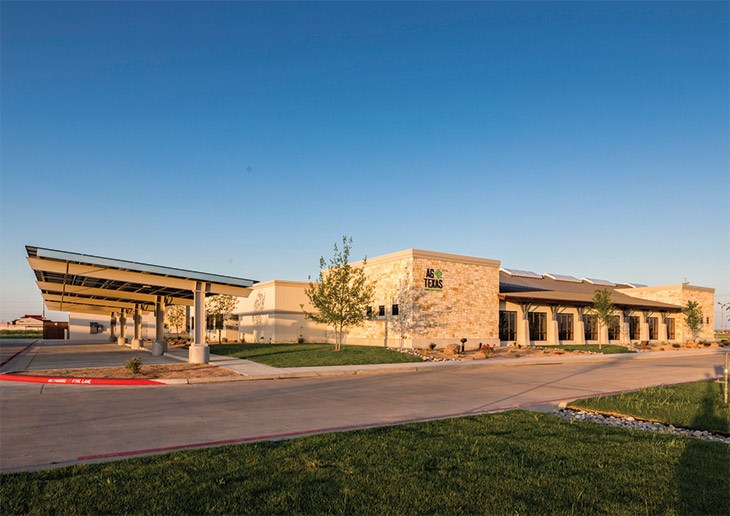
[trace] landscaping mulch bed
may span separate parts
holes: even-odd
[[[142,365],[139,373],[133,374],[125,367],[82,368],[74,369],[62,369],[26,371],[17,373],[21,375],[32,376],[67,377],[74,378],[101,378],[124,379],[179,379],[213,377],[223,377],[240,376],[235,372],[218,366],[207,364],[195,364],[181,363],[179,364],[149,365]]]

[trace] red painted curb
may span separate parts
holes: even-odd
[[[1,373],[0,380],[9,381],[33,383],[54,384],[81,385],[120,385],[129,386],[152,385],[167,385],[158,381],[146,379],[118,379],[96,378],[73,378],[59,377],[37,376],[31,376],[8,374]]]
[[[1,367],[8,363],[16,357],[22,353],[35,344],[35,342],[29,344],[24,348],[5,360],[1,363],[0,362],[0,367]]]

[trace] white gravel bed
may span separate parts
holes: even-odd
[[[604,415],[596,413],[570,409],[558,409],[552,413],[566,420],[592,422],[617,427],[652,432],[679,435],[715,442],[721,442],[726,444],[730,444],[730,437],[725,436],[706,431],[687,429],[648,421],[638,420],[631,416],[625,417],[620,417]]]

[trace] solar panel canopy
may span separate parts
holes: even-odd
[[[73,312],[107,314],[123,310],[130,311],[137,308],[144,313],[154,310],[155,303],[159,300],[166,305],[193,305],[194,289],[201,286],[207,294],[226,294],[246,298],[257,281],[248,279],[149,264],[31,246],[26,246],[28,262],[35,274],[37,283],[48,309]]]

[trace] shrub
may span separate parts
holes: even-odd
[[[480,348],[486,357],[490,356],[493,352],[494,351],[494,347],[490,345],[486,344],[481,344]]]
[[[672,343],[672,347],[675,348],[680,348],[681,346],[681,344],[677,343]]]
[[[300,335],[297,340],[298,345],[299,344],[301,344],[305,343],[305,340],[303,336],[301,335]]]
[[[226,338],[222,338],[221,341],[223,343],[227,343],[228,341],[228,339]]]
[[[431,342],[429,345],[429,349],[434,350],[436,347],[437,346],[435,342]]]
[[[139,356],[134,356],[127,362],[125,366],[127,370],[128,370],[134,375],[138,374],[141,368],[141,360]]]
[[[459,354],[461,347],[459,344],[455,344],[451,343],[453,344],[449,344],[444,348],[444,352],[448,354]]]

